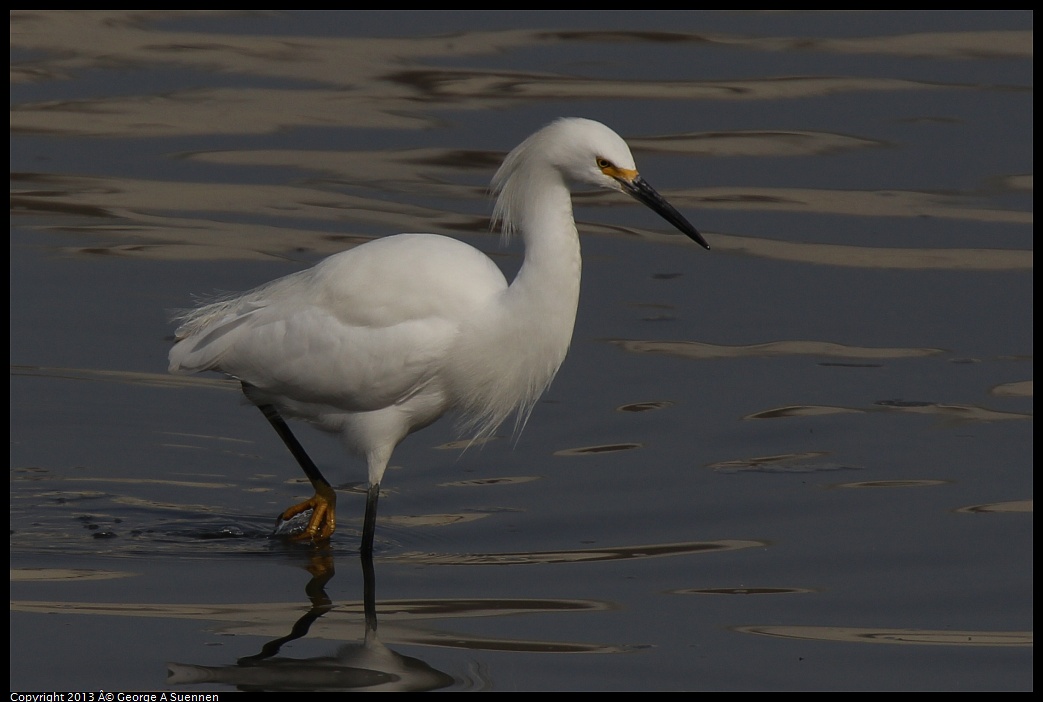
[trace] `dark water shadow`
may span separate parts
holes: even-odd
[[[379,639],[375,599],[375,574],[371,556],[363,557],[365,628],[364,639],[360,642],[340,645],[334,655],[305,658],[294,658],[279,654],[284,645],[307,636],[316,622],[336,607],[324,589],[335,574],[333,553],[321,548],[312,554],[307,568],[312,576],[304,589],[311,606],[291,627],[289,633],[267,641],[256,654],[239,658],[235,664],[223,666],[205,666],[181,663],[168,663],[167,684],[180,685],[219,683],[233,686],[240,691],[343,690],[376,691],[424,691],[444,688],[457,682],[452,676],[437,670],[419,659],[402,655],[385,646]]]

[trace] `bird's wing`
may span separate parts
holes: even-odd
[[[404,399],[428,382],[455,335],[456,325],[448,320],[436,318],[410,320],[379,327],[346,324],[324,308],[310,305],[286,305],[277,303],[229,316],[208,328],[205,334],[183,340],[170,354],[180,370],[220,370],[258,388],[264,394],[305,403],[323,404],[349,411],[364,411],[384,408]]]
[[[333,256],[312,269],[283,278],[240,297],[199,308],[188,315],[177,333],[179,340],[170,353],[171,372],[221,371],[256,386],[262,393],[306,403],[319,403],[348,411],[372,411],[404,401],[437,376],[462,323],[507,287],[501,272],[480,252],[455,240],[425,235],[400,235]]]

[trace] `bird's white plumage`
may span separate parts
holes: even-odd
[[[425,234],[407,234],[378,240],[328,258],[315,267],[278,280],[235,299],[192,310],[176,333],[180,340],[170,354],[172,371],[220,370],[250,383],[266,395],[324,404],[352,412],[377,410],[399,403],[430,380],[453,343],[462,318],[471,315],[508,287],[502,274],[490,260],[475,249],[453,239]]]
[[[567,180],[628,192],[657,209],[668,208],[638,177],[628,145],[607,126],[585,119],[562,119],[532,135],[508,155],[492,181],[498,194],[494,216],[507,236],[520,233],[525,243],[524,263],[511,285],[488,256],[457,240],[432,234],[404,234],[376,240],[332,256],[310,269],[282,278],[239,296],[184,312],[170,356],[170,372],[220,371],[241,380],[250,400],[339,434],[348,450],[367,459],[371,486],[379,483],[393,449],[405,436],[452,410],[459,412],[461,430],[478,436],[489,435],[514,412],[520,427],[562,363],[570,343],[579,298],[580,250]]]

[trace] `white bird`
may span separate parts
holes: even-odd
[[[497,197],[494,213],[505,237],[520,233],[525,246],[523,263],[512,284],[486,255],[459,240],[432,234],[402,234],[374,240],[327,258],[311,268],[274,281],[248,292],[182,313],[169,359],[171,372],[220,371],[240,381],[246,397],[261,410],[294,455],[315,489],[315,496],[282,512],[280,522],[311,509],[312,513],[301,539],[326,540],[335,532],[336,493],[290,431],[283,417],[302,419],[339,436],[349,453],[366,458],[368,487],[361,551],[368,556],[372,551],[380,484],[394,448],[406,437],[450,411],[458,412],[460,432],[476,437],[489,436],[513,413],[518,431],[565,358],[573,331],[580,289],[581,257],[568,180],[624,192],[648,206],[701,246],[710,248],[698,231],[639,176],[627,142],[601,122],[567,117],[542,128],[509,153],[492,180]]]

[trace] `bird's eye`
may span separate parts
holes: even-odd
[[[609,160],[603,158],[596,158],[596,164],[599,169],[603,170],[615,167]]]

